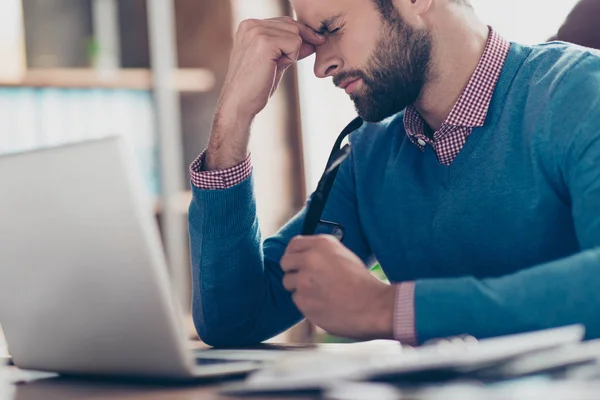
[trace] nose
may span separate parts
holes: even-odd
[[[338,72],[343,69],[343,59],[338,54],[332,43],[328,40],[325,44],[317,47],[315,56],[314,74],[319,78],[324,78],[335,75]]]

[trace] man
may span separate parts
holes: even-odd
[[[216,113],[209,147],[191,167],[194,195],[189,214],[193,276],[193,307],[196,326],[203,341],[217,346],[254,344],[280,333],[304,317],[333,334],[358,339],[392,338],[414,345],[433,338],[467,333],[480,338],[577,323],[586,324],[588,338],[600,337],[600,249],[593,249],[600,244],[600,57],[582,48],[558,43],[530,47],[508,42],[478,19],[466,0],[291,0],[299,21],[287,18],[243,21],[236,36],[229,72]],[[345,227],[343,244],[331,236],[298,237],[305,213],[304,209],[275,235],[261,243],[257,220],[248,143],[253,118],[265,107],[287,67],[316,52],[315,75],[330,78],[352,98],[361,117],[370,122],[351,136],[352,155],[342,164],[322,217]],[[376,258],[393,285],[383,284],[366,271]]]

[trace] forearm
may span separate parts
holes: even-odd
[[[276,262],[264,259],[254,199],[252,192],[252,180],[250,178],[227,190],[201,190],[194,187],[194,197],[190,208],[189,223],[192,260],[193,302],[194,320],[200,337],[209,344],[218,346],[255,344],[268,338],[289,327],[301,317],[294,307],[287,292],[280,287],[281,272]]]
[[[563,259],[524,270],[509,276],[479,280],[471,277],[418,281],[415,290],[415,319],[418,339],[421,343],[433,338],[452,336],[466,333],[482,338],[580,323],[585,324],[588,339],[600,337],[600,297],[597,292],[600,285],[600,249],[594,249]]]
[[[223,103],[224,100],[220,100],[220,103],[215,113],[208,147],[206,153],[206,157],[203,169],[207,171],[228,169],[242,163],[248,156],[249,150],[248,150],[251,126],[254,116],[238,112],[237,107],[232,103]]]

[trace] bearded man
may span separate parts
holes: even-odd
[[[530,46],[509,42],[478,19],[468,0],[290,0],[299,19],[244,20],[237,31],[228,74],[216,112],[209,146],[191,166],[193,196],[189,216],[193,282],[193,315],[199,335],[206,343],[217,346],[252,345],[278,334],[304,318],[334,334],[355,339],[392,339],[415,345],[434,338],[464,334],[482,338],[578,323],[586,325],[588,338],[600,337],[600,84],[600,56],[584,48],[557,42]],[[353,99],[358,115],[368,122],[350,136],[351,155],[341,164],[322,217],[344,227],[343,242],[330,235],[301,236],[306,207],[274,236],[263,241],[259,232],[248,143],[253,119],[266,105],[288,66],[315,53],[314,73],[319,78],[330,78]],[[367,270],[377,260],[392,284],[380,283]]]

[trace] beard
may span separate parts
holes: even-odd
[[[416,101],[427,80],[430,66],[433,41],[429,31],[416,29],[406,23],[395,9],[392,15],[384,15],[384,23],[381,36],[364,70],[346,71],[335,77],[333,82],[337,86],[346,79],[362,79],[363,87],[351,94],[351,98],[360,117],[369,122],[379,122],[399,112]]]

